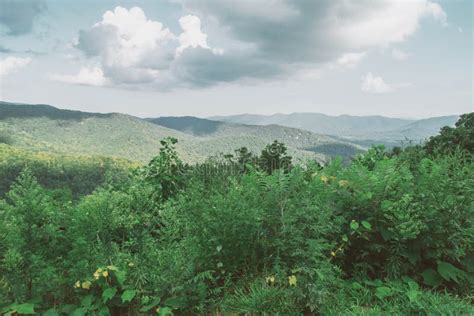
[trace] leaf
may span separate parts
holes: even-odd
[[[126,273],[125,271],[119,270],[120,271],[115,271],[115,273],[114,273],[116,277],[117,281],[119,284],[119,285],[123,286],[124,283],[126,279]]]
[[[52,308],[48,310],[43,314],[41,315],[45,316],[59,316],[59,312],[56,309]]]
[[[410,290],[405,293],[408,298],[409,298],[410,302],[412,302],[413,303],[418,301],[418,298],[421,292],[417,290]]]
[[[216,248],[217,252],[219,253],[222,249],[222,245],[218,245]]]
[[[448,281],[454,281],[459,284],[459,279],[462,279],[466,277],[465,272],[457,268],[448,262],[438,261],[437,271],[441,276],[444,279]]]
[[[22,304],[18,304],[14,306],[15,311],[19,314],[35,314],[34,309],[34,304],[28,303],[24,303]]]
[[[350,224],[350,228],[353,230],[357,230],[359,228],[359,224],[354,220],[352,220]]]
[[[136,290],[125,290],[121,296],[121,298],[123,303],[128,302],[129,302],[134,298],[136,294]]]
[[[111,288],[107,288],[102,294],[102,298],[104,303],[106,303],[106,302],[114,297],[117,291],[117,288],[113,287]]]
[[[167,307],[161,307],[163,308],[159,308],[157,312],[158,312],[158,315],[163,316],[168,316],[173,315],[171,308]]]
[[[440,285],[442,281],[441,277],[440,276],[435,270],[431,269],[426,269],[421,273],[423,277],[423,282],[427,285],[434,287],[436,287]]]
[[[81,302],[81,306],[87,308],[91,306],[94,299],[93,295],[91,294],[88,295],[83,298],[82,298]]]
[[[161,299],[158,297],[157,297],[149,304],[144,306],[139,310],[142,312],[147,312],[158,305],[160,303]]]
[[[87,309],[85,308],[79,308],[75,310],[74,310],[71,315],[74,316],[85,316],[87,313]]]
[[[387,297],[392,295],[393,294],[392,290],[389,287],[383,286],[375,288],[377,289],[375,294],[378,298],[382,300]]]
[[[372,227],[370,223],[366,221],[362,221],[361,223],[364,228],[368,230],[371,230]]]
[[[352,285],[352,289],[356,290],[364,288],[363,287],[360,283],[356,282],[353,282]]]

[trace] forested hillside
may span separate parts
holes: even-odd
[[[171,137],[179,139],[177,150],[184,161],[189,163],[202,162],[209,156],[232,151],[244,145],[257,154],[265,145],[275,140],[279,140],[288,144],[288,150],[296,160],[314,159],[323,161],[335,155],[318,149],[320,145],[330,146],[337,149],[337,154],[347,158],[367,148],[357,145],[345,140],[301,130],[279,126],[250,126],[238,124],[221,123],[195,118],[177,118],[180,124],[159,124],[160,120],[146,120],[123,114],[100,114],[58,109],[47,105],[29,105],[0,102],[0,142],[28,149],[61,153],[73,153],[85,155],[99,155],[122,158],[145,163],[158,153],[161,139]]]
[[[380,146],[374,147],[344,165],[339,158],[323,165],[312,160],[296,164],[285,144],[273,141],[256,154],[244,147],[198,164],[186,164],[177,149],[180,143],[172,137],[161,140],[158,154],[145,165],[137,166],[124,161],[90,157],[76,158],[21,150],[5,144],[0,146],[2,174],[13,174],[22,169],[15,181],[9,180],[8,191],[0,202],[0,313],[8,315],[26,314],[61,315],[429,315],[473,315],[474,265],[474,113],[462,115],[455,127],[445,127],[424,145],[386,150]]]

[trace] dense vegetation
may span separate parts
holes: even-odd
[[[388,151],[376,146],[346,165],[337,159],[324,166],[317,163],[295,164],[282,143],[274,142],[255,155],[245,148],[195,165],[186,165],[175,150],[176,138],[163,139],[159,154],[145,166],[134,168],[127,177],[115,177],[100,183],[86,183],[94,192],[88,195],[85,189],[78,190],[79,199],[69,199],[48,189],[48,172],[28,163],[0,202],[0,217],[3,221],[0,233],[0,311],[13,314],[132,315],[140,314],[179,315],[199,314],[346,315],[472,315],[474,282],[474,163],[473,159],[474,117],[473,113],[462,116],[455,128],[444,129],[424,145]],[[71,174],[83,172],[69,167]],[[14,150],[6,146],[0,150]]]

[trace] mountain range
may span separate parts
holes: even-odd
[[[334,117],[313,113],[278,114],[269,116],[247,114],[243,115],[208,119],[189,116],[181,117],[163,117],[143,119],[129,115],[117,113],[102,114],[60,109],[49,105],[39,105],[0,102],[0,143],[40,151],[45,151],[126,158],[133,161],[146,162],[158,153],[161,139],[170,136],[178,139],[177,150],[184,161],[191,163],[204,161],[207,157],[224,153],[231,153],[236,149],[245,146],[257,154],[266,145],[276,140],[286,143],[289,152],[296,160],[313,159],[324,161],[331,157],[340,156],[346,159],[366,150],[368,145],[375,143],[394,144],[405,137],[413,136],[414,140],[418,141],[435,134],[443,125],[453,125],[457,117],[453,116],[414,121],[377,116],[363,117],[344,116]]]
[[[417,120],[385,117],[381,116],[353,116],[347,115],[333,116],[317,113],[293,113],[291,114],[283,114],[263,115],[247,114],[228,116],[216,116],[208,118],[217,121],[245,124],[262,125],[262,126],[275,124],[290,127],[307,130],[316,133],[327,134],[344,138],[363,145],[368,145],[381,143],[389,147],[394,146],[398,146],[403,142],[419,143],[436,134],[442,126],[453,126],[460,116],[455,115],[438,117]]]

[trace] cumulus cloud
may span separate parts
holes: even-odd
[[[392,57],[397,60],[404,61],[402,60],[407,60],[411,55],[411,53],[408,53],[402,50],[398,49],[393,49],[391,53]]]
[[[268,78],[301,73],[307,67],[317,65],[334,64],[347,68],[355,67],[373,49],[384,48],[403,41],[416,32],[423,18],[432,18],[445,25],[448,18],[440,5],[430,0],[368,0],[348,1],[344,0],[304,1],[274,0],[246,1],[175,0],[181,2],[186,14],[178,20],[181,30],[176,34],[160,22],[149,19],[143,10],[137,7],[129,9],[118,7],[105,13],[101,20],[88,29],[80,31],[76,45],[88,58],[98,60],[104,76],[113,84],[123,85],[144,84],[166,85],[203,86],[249,78]],[[219,48],[213,46],[218,42]]]
[[[62,82],[74,84],[96,86],[104,86],[110,83],[109,82],[108,79],[104,77],[103,71],[98,67],[82,67],[77,75],[52,75],[51,78],[52,80]]]
[[[392,92],[394,91],[394,87],[392,85],[388,84],[384,81],[382,77],[373,75],[370,71],[363,79],[361,88],[363,92],[380,94],[385,93]]]
[[[41,13],[45,11],[46,7],[45,3],[40,0],[2,0],[0,3],[0,25],[3,25],[6,29],[6,33],[13,36],[26,34],[32,31],[35,22]]]
[[[364,52],[360,53],[348,53],[344,54],[339,58],[337,59],[337,63],[341,66],[347,68],[352,68],[359,64],[362,59],[365,58],[366,54],[367,53]]]
[[[10,56],[0,60],[0,76],[4,76],[17,72],[19,69],[24,67],[28,65],[32,60],[30,57],[23,58],[19,57]]]

